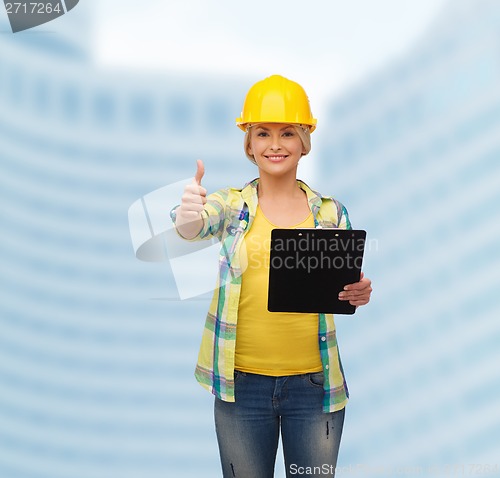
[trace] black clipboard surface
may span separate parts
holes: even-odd
[[[268,302],[268,310],[272,312],[288,312],[353,314],[357,308],[346,301],[339,300],[338,295],[346,284],[359,282],[366,238],[366,230],[349,230],[326,228],[308,229],[304,228],[292,229],[283,229],[277,228],[271,231]]]

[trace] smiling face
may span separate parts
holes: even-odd
[[[257,165],[261,171],[274,175],[280,175],[296,171],[298,163],[301,157],[308,152],[305,147],[295,127],[289,124],[270,123],[252,125],[250,132],[250,139],[247,151],[254,158]]]

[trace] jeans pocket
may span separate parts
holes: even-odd
[[[317,372],[308,374],[309,381],[313,386],[320,387],[322,388],[324,384],[324,375],[323,371],[319,371],[321,372]]]
[[[234,372],[234,383],[237,383],[242,377],[246,376],[246,373],[235,369]]]

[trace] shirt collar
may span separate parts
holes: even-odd
[[[257,206],[258,200],[257,189],[259,178],[256,178],[246,184],[242,190],[242,196],[245,201],[249,206],[250,214],[255,214],[256,204]],[[296,180],[300,188],[305,191],[310,207],[314,212],[321,206],[322,200],[324,197],[318,192],[310,188],[306,183],[301,180]]]

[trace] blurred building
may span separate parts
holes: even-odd
[[[167,262],[149,265],[135,260],[128,228],[127,210],[135,200],[157,188],[195,175],[196,158],[203,158],[207,169],[203,184],[212,189],[248,180],[255,173],[242,152],[242,134],[234,125],[249,80],[99,69],[92,63],[89,47],[93,34],[84,19],[87,11],[80,5],[70,13],[38,29],[12,35],[6,22],[0,24],[0,227],[0,473],[3,478],[25,477],[76,478],[110,477],[219,476],[219,466],[211,413],[211,397],[195,383],[193,372],[208,302],[204,298],[180,303]],[[241,150],[236,167],[234,153]]]
[[[421,466],[420,475],[427,476],[425,464],[495,463],[500,443],[500,376],[497,365],[500,358],[500,330],[497,322],[500,309],[499,281],[500,249],[500,3],[488,0],[451,2],[414,47],[403,56],[332,101],[326,122],[331,133],[322,146],[320,188],[334,195],[347,205],[354,227],[366,229],[372,242],[366,256],[366,273],[374,282],[373,303],[353,319],[338,318],[339,334],[351,396],[346,433],[341,452],[342,463],[360,463],[384,466]],[[371,476],[369,466],[363,476]]]

